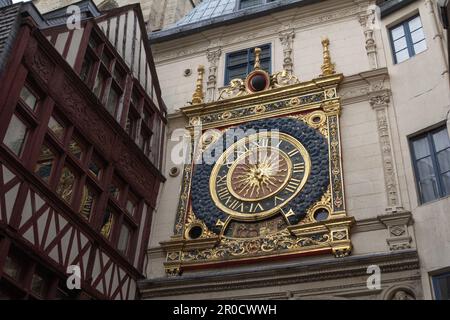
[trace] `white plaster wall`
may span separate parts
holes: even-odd
[[[408,189],[409,206],[412,210],[415,223],[414,228],[421,262],[422,274],[422,283],[426,300],[432,298],[429,273],[450,266],[450,198],[442,199],[435,202],[423,205],[419,205],[408,140],[408,136],[440,123],[444,122],[447,113],[450,109],[450,94],[447,68],[444,58],[448,53],[442,50],[441,39],[436,36],[434,19],[427,4],[428,1],[423,0],[415,2],[383,20],[382,37],[386,44],[389,40],[387,28],[418,12],[420,14],[426,38],[428,49],[412,58],[394,66],[390,47],[385,46],[388,67],[391,78],[391,84],[393,96],[393,109],[397,122],[401,152],[400,156],[405,168],[405,179]],[[428,2],[435,6],[434,2]],[[439,33],[443,30],[438,28]]]

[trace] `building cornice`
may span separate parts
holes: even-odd
[[[371,265],[379,266],[383,274],[419,269],[419,258],[416,250],[404,250],[396,252],[378,253],[348,257],[340,259],[323,259],[315,261],[287,263],[267,266],[253,267],[244,267],[240,270],[226,271],[208,271],[171,278],[166,277],[141,281],[139,285],[140,291],[144,299],[149,299],[159,297],[176,296],[200,293],[256,288],[313,282],[362,276],[367,276],[367,268]]]

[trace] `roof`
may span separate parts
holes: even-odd
[[[192,11],[179,21],[175,25],[179,26],[200,21],[202,20],[211,19],[211,18],[228,14],[233,13],[237,7],[239,0],[203,0],[199,5],[195,7]]]
[[[6,63],[13,45],[20,23],[20,16],[19,16],[21,5],[19,2],[18,4],[3,6],[5,7],[0,7],[0,74],[1,74]]]
[[[239,8],[239,0],[203,0],[200,4],[195,7],[191,12],[175,24],[163,30],[150,34],[150,38],[153,43],[170,40],[209,29],[219,26],[227,25],[250,19],[269,15],[275,12],[286,10],[295,7],[300,7],[326,0],[279,0],[257,5],[243,9]]]
[[[381,16],[381,18],[384,18],[389,15],[399,10],[413,2],[417,1],[415,0],[386,0],[379,4]]]

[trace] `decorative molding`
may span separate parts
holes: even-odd
[[[283,47],[283,69],[287,71],[288,73],[292,73],[293,71],[293,43],[295,36],[295,30],[291,29],[292,30],[283,31],[279,33],[279,38]]]
[[[312,28],[318,24],[330,23],[334,21],[356,16],[367,10],[354,5],[345,8],[333,10],[332,14],[327,6],[327,12],[318,13],[311,15],[306,14],[295,19],[290,23],[284,26],[271,24],[262,29],[249,30],[247,33],[230,33],[223,36],[224,32],[212,38],[205,44],[204,38],[196,40],[194,35],[184,39],[191,42],[185,44],[181,43],[180,39],[154,44],[155,63],[160,64],[170,60],[181,58],[185,59],[189,55],[203,54],[205,46],[214,47],[227,47],[242,43],[245,43],[259,38],[270,37],[277,33],[283,33],[286,29],[296,30],[308,28]],[[167,47],[166,44],[172,44]]]
[[[218,62],[222,54],[222,49],[220,48],[215,50],[208,49],[206,54],[207,56],[208,62],[210,63],[209,68],[209,72],[207,82],[207,89],[206,100],[207,102],[211,102],[215,100],[215,96],[217,81]]]
[[[376,17],[375,14],[375,10],[372,9],[365,13],[359,15],[359,22],[363,29],[364,34],[365,38],[365,46],[367,54],[369,60],[369,64],[372,69],[377,69],[379,65],[378,61],[377,48],[376,42],[374,36],[374,26]]]
[[[391,134],[391,131],[388,116],[388,108],[390,101],[390,90],[385,90],[369,94],[369,102],[372,107],[376,111],[378,132],[382,155],[384,173],[387,195],[387,205],[388,203],[387,212],[397,212],[403,210],[397,174]]]
[[[402,212],[402,213],[383,215],[378,217],[379,221],[383,223],[386,227],[388,231],[388,237],[386,240],[389,247],[391,251],[396,251],[410,249],[412,246],[412,238],[409,233],[408,226],[413,223],[412,214],[409,212]]]
[[[324,289],[328,286],[326,280],[343,279],[355,279],[360,276],[367,277],[367,267],[374,264],[379,266],[384,274],[398,273],[397,277],[391,280],[398,284],[401,278],[403,282],[405,278],[420,281],[418,252],[414,250],[407,251],[348,257],[344,260],[336,259],[329,259],[312,262],[277,263],[277,265],[267,266],[245,267],[241,270],[230,271],[226,268],[221,270],[209,271],[173,278],[163,278],[144,280],[139,283],[140,291],[144,299],[186,295],[210,292],[226,292],[224,291],[269,287],[279,288],[280,286],[296,284],[306,284],[322,280]],[[229,292],[228,297],[235,297],[237,292]],[[364,290],[367,290],[364,280]],[[355,283],[348,283],[352,287]]]

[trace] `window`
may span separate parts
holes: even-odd
[[[239,9],[243,9],[255,6],[260,5],[277,1],[278,0],[240,0]]]
[[[106,239],[110,239],[115,219],[115,215],[110,205],[105,210],[103,217],[101,229],[101,233]]]
[[[450,195],[450,140],[445,126],[413,138],[410,142],[418,189],[420,196],[420,202],[425,203]]]
[[[441,275],[433,276],[432,279],[433,287],[435,294],[436,301],[437,300],[450,300],[450,273],[446,273]]]
[[[42,274],[42,273],[38,272],[33,274],[32,279],[31,288],[31,292],[35,295],[40,298],[45,298],[48,287],[48,282],[47,277]]]
[[[80,72],[80,77],[92,90],[99,100],[113,117],[120,122],[120,118],[122,109],[122,99],[125,89],[127,74],[127,70],[116,57],[113,49],[94,32],[93,32],[90,38],[89,45],[86,50],[85,57]]]
[[[254,48],[251,48],[227,54],[226,61],[225,81],[225,85],[229,84],[231,80],[238,78],[243,80],[249,73],[253,71],[255,58],[254,53]],[[260,47],[262,51],[261,54],[261,68],[266,71],[270,73],[271,71],[271,44],[261,45]]]
[[[17,116],[14,113],[10,122],[5,136],[3,142],[12,152],[18,156],[21,156],[26,140],[28,132],[28,128],[26,124]]]
[[[408,59],[413,56],[426,50],[427,48],[425,37],[421,20],[419,15],[413,17],[390,29],[391,44],[393,52],[394,58],[394,63],[400,63]]]
[[[7,275],[12,279],[18,281],[19,281],[21,275],[21,271],[22,267],[21,266],[21,262],[17,257],[12,255],[8,255],[4,264],[3,268],[3,272]]]
[[[102,171],[104,167],[104,163],[96,153],[94,153],[89,163],[89,172],[97,178],[100,178],[101,174]]]
[[[61,123],[61,122],[56,119],[55,117],[51,116],[49,122],[48,126],[52,133],[60,140],[62,140],[64,136],[64,127]]]
[[[67,167],[64,167],[57,187],[56,191],[61,197],[61,198],[69,204],[71,203],[73,192],[75,186],[76,180],[76,176],[71,168]]]
[[[49,183],[50,179],[53,169],[55,160],[56,160],[55,154],[45,143],[41,148],[39,156],[37,163],[35,167],[35,173],[43,180],[48,183]]]
[[[123,224],[121,228],[121,231],[119,237],[117,248],[122,254],[126,256],[128,253],[129,244],[131,235],[131,228],[129,227],[125,224]]]
[[[81,201],[80,208],[79,212],[82,217],[88,221],[89,221],[93,213],[96,199],[96,194],[91,187],[85,185],[83,188]]]
[[[29,107],[30,109],[34,111],[37,105],[38,99],[37,95],[33,93],[32,92],[30,89],[25,86],[24,86],[21,91],[20,93],[20,97],[23,103]]]

